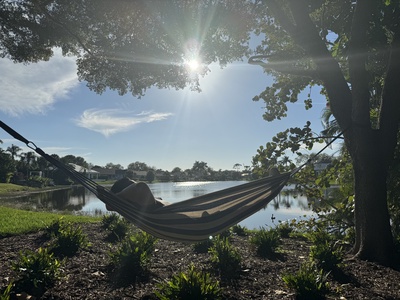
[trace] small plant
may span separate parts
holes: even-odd
[[[18,289],[29,293],[36,296],[41,295],[47,288],[51,287],[60,276],[60,269],[61,263],[46,248],[39,248],[37,252],[29,251],[20,254],[19,261],[12,265],[13,270],[18,274],[19,278],[17,285]]]
[[[210,250],[208,249],[213,246],[214,242],[215,241],[211,238],[208,239],[194,244],[193,245],[193,250],[198,253],[206,253]]]
[[[209,273],[205,273],[196,271],[194,265],[191,265],[187,273],[181,272],[173,277],[172,280],[159,285],[160,290],[155,292],[156,296],[161,300],[186,299],[211,300],[222,299],[220,286],[218,281],[212,279]]]
[[[121,242],[120,246],[115,253],[111,253],[110,257],[114,266],[119,270],[121,275],[125,275],[127,274],[136,276],[144,274],[147,269],[148,265],[150,261],[150,254],[154,251],[155,243],[157,239],[151,235],[141,231],[138,233],[125,239]]]
[[[329,286],[327,281],[327,277],[329,273],[325,273],[322,269],[318,270],[312,263],[308,263],[303,265],[302,265],[296,274],[287,274],[282,277],[283,280],[289,288],[295,291],[296,295],[296,299],[324,299],[325,295],[329,292]]]
[[[55,236],[55,239],[51,247],[51,251],[58,256],[72,256],[76,254],[79,249],[83,249],[88,246],[88,242],[87,238],[85,234],[84,235],[80,226],[74,226],[70,223],[66,223],[61,226]]]
[[[104,228],[109,231],[109,234],[108,239],[115,241],[121,240],[125,238],[129,230],[129,223],[118,215],[114,213],[107,216],[104,216],[102,220],[103,228]]]
[[[216,238],[213,245],[209,251],[211,255],[211,261],[213,265],[217,268],[222,276],[229,278],[235,278],[240,275],[241,267],[241,257],[237,249],[231,244],[227,238]]]
[[[318,228],[314,231],[310,231],[310,232],[306,234],[306,236],[312,243],[317,245],[332,241],[332,236],[324,229]]]
[[[11,298],[11,293],[13,285],[13,283],[10,283],[3,291],[0,295],[0,300],[10,300]]]
[[[236,225],[234,225],[231,230],[232,230],[233,233],[239,236],[246,236],[248,233],[248,231],[246,227],[244,226],[242,226],[238,224]]]
[[[120,219],[119,215],[115,213],[111,213],[111,214],[104,215],[101,222],[102,222],[102,227],[105,229],[109,229],[109,228],[112,224],[116,222]]]
[[[265,228],[261,228],[260,230],[255,231],[253,236],[251,237],[250,242],[254,245],[256,246],[256,250],[258,255],[262,257],[268,257],[274,254],[275,254],[276,250],[280,244],[281,243],[280,236],[278,231],[273,229],[267,230]]]
[[[293,230],[293,228],[290,224],[289,222],[282,222],[280,221],[278,225],[277,225],[275,229],[276,229],[279,234],[281,238],[289,238],[289,237]]]
[[[52,222],[50,225],[46,226],[45,231],[46,235],[50,238],[56,236],[59,232],[59,231],[65,223],[65,222],[62,216],[60,218]]]
[[[325,243],[321,243],[311,246],[310,251],[310,258],[314,260],[319,267],[326,271],[334,270],[338,268],[343,260],[343,253],[341,247],[336,247],[334,243],[326,241]]]

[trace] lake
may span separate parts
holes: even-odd
[[[71,188],[37,193],[21,197],[15,198],[0,199],[0,205],[5,205],[19,208],[36,210],[57,211],[69,211],[91,215],[97,215],[107,213],[104,203],[99,200],[96,196],[82,187],[75,186]],[[273,226],[280,221],[284,221],[292,219],[306,218],[312,215],[306,198],[299,196],[295,197],[290,193],[282,192],[262,210],[242,221],[240,225],[245,226],[250,229]],[[217,182],[213,181],[197,182],[178,182],[156,183],[148,184],[156,197],[160,197],[164,200],[171,203],[180,201],[244,183],[246,181],[221,181]]]

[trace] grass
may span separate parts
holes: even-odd
[[[36,188],[32,188],[25,186],[18,185],[10,183],[0,183],[0,194],[6,194],[14,192],[18,192],[25,191],[33,190]]]
[[[44,229],[50,225],[61,217],[67,222],[82,223],[94,222],[98,222],[102,219],[100,217],[80,216],[71,215],[45,212],[26,211],[2,206],[0,206],[0,237],[10,236],[15,235],[33,232]]]

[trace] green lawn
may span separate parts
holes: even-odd
[[[32,191],[36,189],[34,188],[8,183],[0,183],[0,194],[6,194],[14,192],[28,191]]]
[[[98,222],[102,219],[100,217],[80,216],[60,214],[56,213],[27,211],[11,208],[0,206],[0,237],[22,234],[37,231],[43,229],[62,216],[64,220],[74,222],[79,222],[83,223],[88,222]]]

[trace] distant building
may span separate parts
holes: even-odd
[[[92,179],[98,179],[99,174],[97,171],[86,168],[82,166],[76,165],[78,164],[69,163],[69,164],[76,172],[83,173],[87,178]]]

